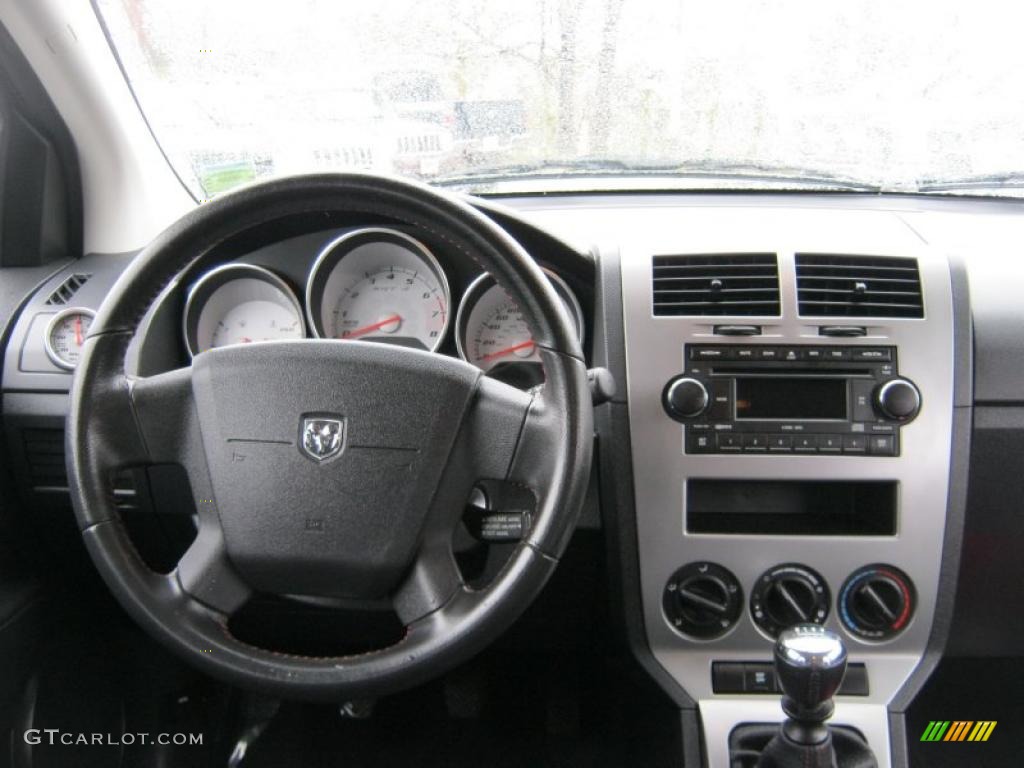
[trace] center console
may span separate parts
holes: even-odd
[[[761,215],[743,227],[723,226],[707,211],[679,223],[681,232],[651,232],[620,253],[628,398],[642,610],[647,640],[655,659],[698,705],[708,767],[729,767],[729,736],[744,723],[780,722],[779,688],[770,662],[774,640],[786,627],[811,621],[840,634],[849,650],[849,671],[836,699],[834,722],[863,734],[883,768],[891,765],[889,707],[924,657],[936,616],[944,542],[953,436],[954,338],[953,290],[949,263],[887,213],[857,216],[790,211],[784,216]]]

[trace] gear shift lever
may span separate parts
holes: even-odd
[[[783,691],[782,708],[787,717],[780,730],[764,749],[757,763],[757,768],[838,768],[832,733],[825,722],[834,712],[832,698],[839,689],[846,671],[847,653],[844,644],[838,635],[815,624],[801,624],[780,632],[774,651],[774,662],[778,681]],[[857,766],[877,765],[866,744],[859,751]]]
[[[802,726],[824,728],[824,721],[833,715],[834,707],[832,698],[839,689],[847,669],[847,651],[838,635],[815,624],[801,624],[780,632],[774,651],[774,662],[778,681],[783,691],[782,709],[789,718]],[[814,738],[814,733],[806,733],[807,738]]]

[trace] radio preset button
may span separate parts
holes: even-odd
[[[837,453],[841,452],[842,444],[842,437],[837,435],[825,435],[818,438],[818,446],[819,452],[826,453]]]
[[[756,453],[763,453],[767,451],[767,439],[765,435],[753,434],[744,435],[743,446],[745,452]]]
[[[865,454],[867,451],[867,437],[864,435],[848,435],[843,437],[843,449],[844,453],[857,454]]]
[[[717,446],[719,450],[726,451],[740,451],[742,448],[742,435],[736,433],[726,432],[717,434]]]
[[[817,452],[818,445],[818,441],[815,436],[805,435],[801,435],[793,437],[793,443],[794,451],[798,452],[811,453]]]
[[[787,435],[768,435],[767,442],[769,452],[791,452],[793,440],[791,436]]]

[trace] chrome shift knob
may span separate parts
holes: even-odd
[[[784,693],[783,708],[789,716],[801,720],[826,720],[833,711],[832,698],[839,689],[847,669],[847,651],[840,637],[835,633],[816,624],[799,624],[781,632],[775,645],[774,658],[777,678]]]

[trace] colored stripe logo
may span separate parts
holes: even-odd
[[[930,721],[920,740],[934,742],[942,741],[951,742],[961,742],[966,741],[981,742],[988,741],[998,721]]]

